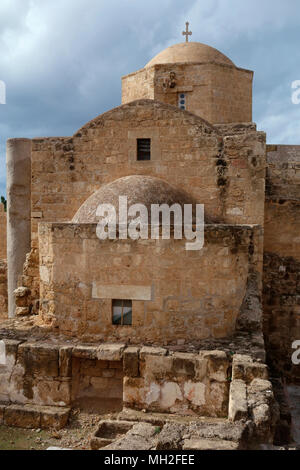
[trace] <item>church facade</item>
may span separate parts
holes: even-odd
[[[219,417],[231,423],[251,421],[254,441],[272,442],[279,416],[266,361],[273,371],[293,382],[299,380],[299,369],[291,360],[293,342],[300,338],[299,301],[300,266],[299,229],[300,146],[267,146],[266,135],[252,121],[252,90],[253,72],[239,68],[218,50],[200,43],[184,42],[162,51],[142,69],[122,78],[122,105],[88,122],[72,136],[63,138],[10,139],[7,144],[8,218],[7,245],[9,318],[0,330],[6,362],[0,368],[0,401],[12,424],[11,402],[22,410],[42,406],[56,409],[56,418],[63,424],[70,406],[90,399],[103,401],[109,396],[127,410],[139,410],[197,417]],[[185,250],[185,240],[176,239],[171,229],[170,239],[98,239],[97,234],[97,207],[102,204],[118,205],[119,197],[127,197],[129,204],[142,204],[146,207],[165,204],[203,204],[205,209],[204,245],[201,250]],[[48,420],[40,410],[40,419]]]

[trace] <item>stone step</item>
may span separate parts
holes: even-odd
[[[235,442],[223,440],[198,438],[199,439],[190,439],[185,441],[182,450],[195,450],[212,451],[221,450],[219,451],[228,450],[239,450],[239,444]]]
[[[28,405],[8,405],[4,404],[0,406],[0,424],[4,424],[8,426],[29,429],[52,429],[50,428],[60,429],[64,428],[68,422],[70,412],[70,408],[49,406]]]

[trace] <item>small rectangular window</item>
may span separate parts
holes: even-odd
[[[180,109],[185,110],[186,110],[186,97],[185,93],[179,93],[178,98],[178,105]]]
[[[113,325],[132,325],[132,301],[130,300],[113,300],[112,303],[112,321]]]
[[[151,139],[137,139],[137,160],[140,161],[144,161],[148,160],[148,162],[151,158]]]

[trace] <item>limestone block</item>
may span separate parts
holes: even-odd
[[[243,380],[247,383],[245,384],[249,384],[256,378],[267,380],[268,378],[268,369],[266,365],[262,363],[256,362],[249,356],[235,355],[233,358],[232,371],[232,376],[233,380],[238,379]]]
[[[124,373],[126,376],[133,377],[138,377],[139,375],[139,348],[135,347],[129,347],[127,348],[126,348],[123,355],[123,359]]]
[[[163,427],[162,431],[158,435],[158,441],[156,447],[157,450],[175,450],[180,449],[180,445],[185,428],[186,429],[184,425],[177,423],[166,423]]]
[[[185,440],[182,449],[185,450],[191,450],[214,451],[222,451],[239,450],[239,444],[234,442],[224,440],[212,439],[202,439],[193,439]]]
[[[17,308],[18,307],[28,307],[28,303],[30,295],[31,292],[29,288],[25,287],[20,287],[15,290],[14,291],[15,300]]]
[[[25,375],[32,375],[48,377],[58,377],[59,373],[59,359],[58,348],[56,345],[44,343],[24,343],[19,346],[18,351],[18,361],[21,363],[25,370]]]
[[[228,395],[229,385],[228,381],[224,382],[214,381],[210,381],[206,388],[206,414],[210,416],[227,417],[228,413]]]
[[[160,382],[169,378],[174,378],[173,363],[173,356],[158,356],[146,355],[144,361],[140,361],[140,373],[148,382],[152,381],[156,381]]]
[[[245,382],[241,380],[233,380],[230,385],[229,404],[229,419],[234,422],[239,420],[246,419],[248,416],[247,392],[247,388]]]
[[[103,361],[120,361],[123,357],[123,353],[126,346],[126,344],[103,344],[98,348],[97,353],[97,359]]]
[[[205,359],[198,356],[197,358],[196,356],[195,369],[195,380],[202,382],[203,381],[207,378],[208,374],[208,370],[207,372],[208,366],[208,359]]]
[[[227,380],[230,363],[225,352],[223,351],[210,351],[206,352],[201,352],[199,357],[206,359],[208,362],[208,368],[207,368],[209,379],[214,381],[223,382]]]
[[[69,346],[64,346],[59,349],[59,375],[62,377],[71,377],[72,375],[72,354],[73,348]]]
[[[173,368],[174,376],[178,376],[193,377],[195,376],[195,371],[196,355],[192,354],[182,353],[176,353],[172,356],[173,362]]]
[[[40,413],[37,409],[30,406],[24,405],[26,406],[18,405],[11,405],[5,409],[4,416],[4,424],[8,426],[24,428],[29,429],[36,428],[40,428]]]
[[[40,427],[43,429],[63,429],[67,425],[69,417],[70,412],[70,408],[48,407],[40,407],[41,418]]]
[[[140,352],[140,358],[141,360],[145,360],[145,357],[148,356],[166,356],[167,354],[167,350],[163,348],[157,347],[146,347],[146,346],[142,348]]]
[[[88,359],[92,360],[97,358],[97,347],[95,346],[81,345],[76,345],[73,349],[72,354],[74,358],[87,359]]]
[[[127,406],[131,408],[143,408],[143,404],[145,403],[146,399],[146,395],[147,391],[145,386],[145,382],[143,378],[138,378],[124,377],[123,384],[123,403]]]
[[[29,316],[30,314],[30,308],[28,307],[21,307],[17,306],[15,310],[15,315],[18,317],[25,316]]]
[[[184,383],[184,397],[195,406],[200,407],[206,403],[206,385],[203,383],[197,382],[197,383],[189,381]]]
[[[162,385],[161,389],[161,393],[159,403],[161,409],[166,411],[174,406],[177,401],[182,401],[183,399],[183,395],[181,390],[179,386],[176,382],[166,382]]]
[[[45,429],[52,429],[50,428],[60,429],[64,428],[67,424],[70,412],[69,408],[62,409],[62,408],[47,406],[25,405],[9,405],[8,407],[0,406],[0,424],[1,422],[1,409],[3,412],[3,423],[9,426],[18,427],[28,429],[40,428]]]
[[[33,384],[33,392],[32,403],[39,405],[43,405],[65,407],[70,405],[71,401],[71,383],[66,377],[65,379],[61,378],[60,380],[56,380],[36,379]]]

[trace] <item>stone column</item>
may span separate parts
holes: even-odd
[[[13,292],[18,286],[18,278],[22,273],[26,255],[31,250],[31,139],[9,139],[7,142],[7,252],[8,274],[8,306],[9,318],[15,317],[15,301]]]

